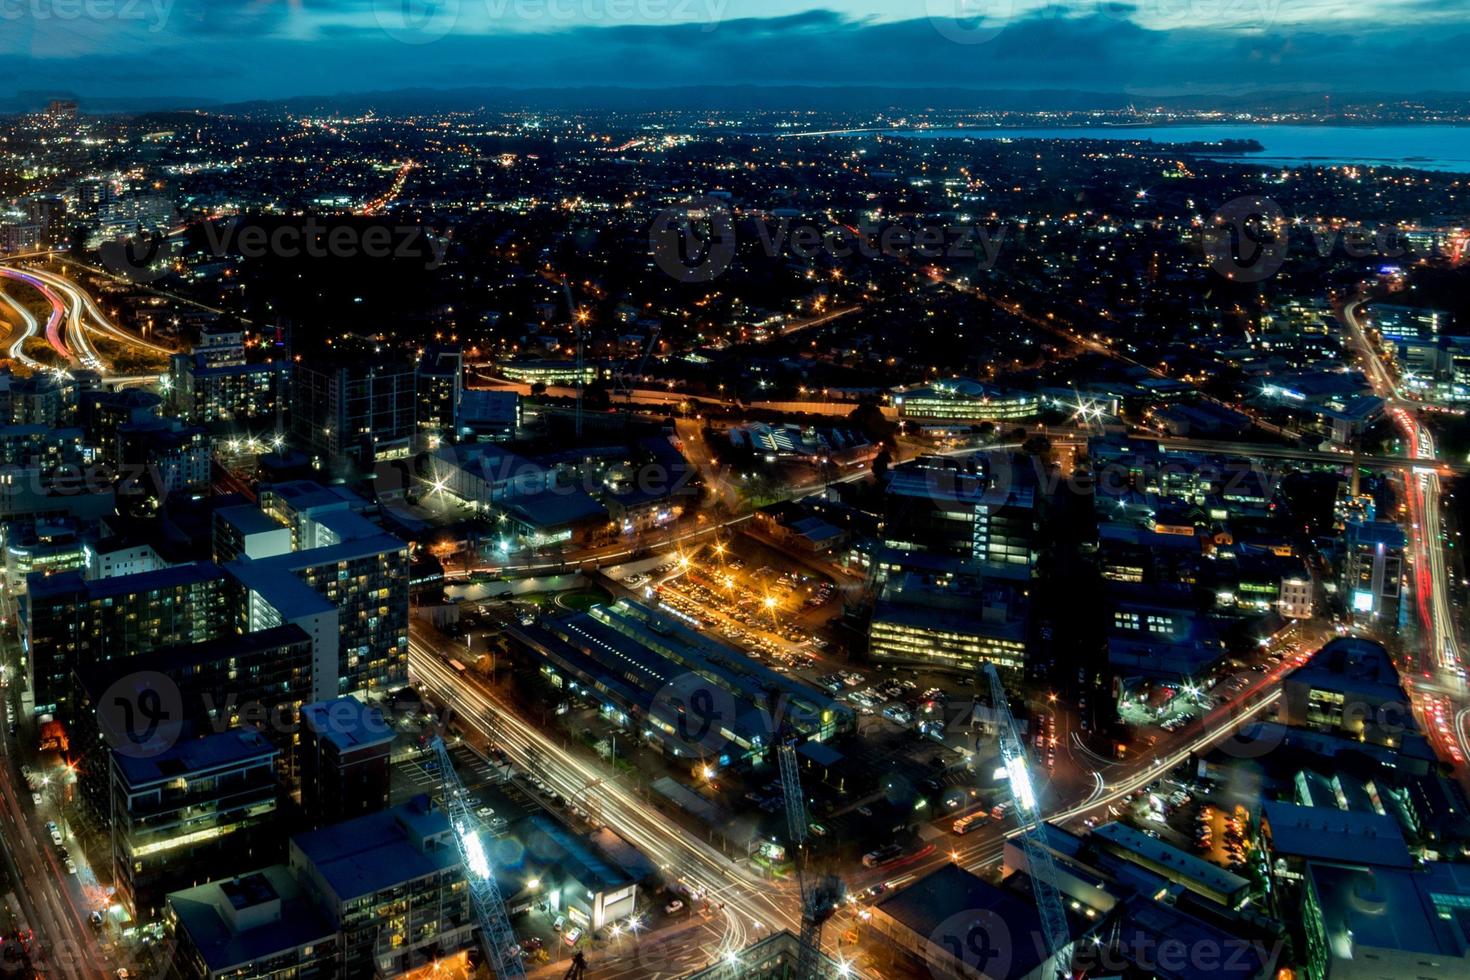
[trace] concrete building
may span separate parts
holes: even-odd
[[[672,616],[626,599],[535,625],[508,629],[509,637],[539,661],[542,672],[554,686],[593,697],[607,717],[640,732],[671,756],[703,760],[716,767],[767,754],[775,735],[772,704],[790,730],[803,739],[822,741],[853,729],[857,720],[851,708],[801,681],[772,670],[742,652],[704,634]],[[708,700],[703,718],[685,714],[684,704]]]
[[[292,837],[289,862],[294,873],[338,930],[341,954],[339,977],[392,976],[472,946],[476,925],[457,847],[447,814],[431,806],[426,797],[419,797],[407,804]]]
[[[1121,823],[1113,822],[1094,827],[1091,835],[1098,846],[1188,889],[1227,909],[1237,908],[1249,895],[1250,883],[1247,879]]]
[[[1406,540],[1403,529],[1397,524],[1386,521],[1349,521],[1343,537],[1345,554],[1342,566],[1341,589],[1354,620],[1379,624],[1388,629],[1396,628],[1402,616],[1401,602],[1404,586],[1405,571],[1404,560]]]
[[[276,860],[282,843],[276,823],[280,789],[274,771],[278,749],[258,731],[238,729],[186,740],[164,752],[146,757],[118,752],[111,753],[112,804],[109,822],[113,869],[118,895],[135,921],[148,924],[162,917],[166,894]]]
[[[301,711],[301,745],[298,752],[302,805],[312,826],[320,827],[382,810],[388,806],[391,780],[390,755],[395,733],[379,710],[351,697],[306,705]]]
[[[23,638],[23,655],[36,711],[58,711],[64,707],[71,671],[110,659],[135,657],[159,647],[201,642],[222,636],[230,619],[228,576],[212,563],[197,562],[132,576],[86,581],[78,571],[49,576],[32,574],[27,581],[27,594],[20,604],[20,631]]]
[[[1419,870],[1348,867],[1308,861],[1305,874],[1302,914],[1307,938],[1304,974],[1311,980],[1379,980],[1404,977],[1447,979],[1470,976],[1470,867],[1434,862]]]
[[[1049,950],[1038,939],[1042,934],[1042,922],[1033,900],[1013,890],[993,884],[954,864],[945,864],[873,904],[870,925],[873,932],[913,966],[938,980],[1049,980],[1058,974],[1067,951]]]
[[[277,864],[240,876],[218,880],[172,893],[167,897],[167,929],[176,942],[174,964],[186,980],[334,980],[339,977],[339,936],[334,925],[301,887],[288,867]]]
[[[1281,719],[1284,724],[1313,729],[1386,747],[1401,745],[1405,734],[1417,732],[1409,699],[1403,688],[1399,673],[1386,649],[1374,641],[1353,637],[1339,637],[1328,642],[1305,664],[1283,677]]]
[[[417,429],[416,369],[414,363],[369,342],[353,339],[293,363],[291,375],[291,432],[296,441],[324,460],[351,458],[360,463],[407,452]]]

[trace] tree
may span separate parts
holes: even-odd
[[[880,481],[885,478],[891,466],[892,461],[892,457],[888,449],[884,448],[877,455],[873,460],[872,469],[873,475]]]

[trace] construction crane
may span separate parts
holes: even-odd
[[[456,771],[448,749],[441,736],[435,735],[430,746],[440,767],[444,802],[470,894],[473,910],[479,927],[481,942],[497,980],[515,980],[526,976],[502,897],[480,835],[480,824],[469,808],[467,792]]]
[[[1027,858],[1029,874],[1049,955],[1056,955],[1070,943],[1070,934],[1061,897],[1055,861],[1045,837],[1045,826],[1030,773],[1027,754],[1009,707],[1007,695],[998,671],[992,662],[982,664],[988,678],[995,716],[1001,760],[1007,775],[1007,784],[1017,817],[1020,836]],[[1063,971],[1058,967],[1057,975],[1062,977]]]
[[[800,778],[794,740],[784,740],[777,751],[790,836],[795,853],[794,859],[801,897],[801,932],[795,980],[822,980],[825,972],[822,968],[821,938],[823,927],[843,900],[845,890],[841,879],[834,874],[814,878],[805,867],[809,823]]]

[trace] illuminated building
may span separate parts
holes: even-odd
[[[136,921],[147,924],[161,917],[167,893],[273,861],[281,849],[276,824],[279,791],[275,769],[278,749],[258,731],[237,729],[186,740],[161,753],[144,758],[132,753],[112,752],[110,829],[113,873],[120,899]]]
[[[421,433],[452,440],[458,429],[461,406],[464,395],[463,372],[463,355],[458,351],[435,346],[429,349],[422,357],[417,368],[416,389],[417,406],[416,411],[417,426]]]
[[[923,577],[913,572],[888,579],[873,612],[869,633],[869,656],[874,662],[945,668],[972,674],[982,662],[994,663],[1009,683],[1018,683],[1025,669],[1029,604],[1024,582],[1013,575],[976,579],[958,576]],[[991,567],[993,572],[1002,573],[1005,566]]]
[[[1380,623],[1392,628],[1397,626],[1401,617],[1404,565],[1405,534],[1401,527],[1388,521],[1349,521],[1342,540],[1346,553],[1342,565],[1342,591],[1347,603],[1349,612],[1355,619]]]
[[[586,363],[579,369],[574,361],[542,360],[507,361],[499,365],[499,373],[509,379],[527,384],[566,385],[576,385],[579,379],[586,385],[596,380],[598,372],[597,365]]]
[[[460,857],[448,816],[422,796],[398,807],[297,835],[291,839],[289,864],[298,879],[337,928],[341,953],[339,977],[392,976],[472,946],[476,927]]]
[[[158,647],[206,641],[221,636],[229,619],[227,575],[214,564],[199,562],[131,576],[86,581],[77,571],[48,576],[33,574],[27,579],[27,594],[20,606],[21,630],[36,711],[54,711],[66,700],[69,672],[107,659],[135,657]]]
[[[1354,637],[1337,637],[1318,650],[1307,663],[1286,675],[1282,683],[1282,723],[1292,726],[1310,728],[1364,742],[1391,747],[1399,745],[1405,732],[1417,730],[1398,672],[1387,650],[1376,642]]]
[[[275,432],[286,407],[289,367],[285,362],[246,363],[215,365],[207,362],[204,355],[197,351],[192,354],[179,354],[171,357],[166,396],[170,411],[186,421],[208,426],[220,423],[236,425],[248,432],[251,426]]]
[[[334,925],[308,896],[287,866],[273,865],[249,874],[207,883],[167,895],[167,926],[176,943],[173,963],[183,977],[194,980],[333,980],[340,975],[338,960],[339,937]]]
[[[345,508],[325,511],[298,524],[298,550],[257,559],[243,555],[225,567],[245,586],[245,624],[249,631],[296,621],[321,645],[315,657],[319,670],[313,689],[313,700],[326,700],[342,694],[374,689],[391,690],[407,681],[409,560],[407,543],[380,530],[365,518]],[[336,653],[335,664],[327,657],[328,647]]]
[[[711,720],[720,724],[720,731],[709,735],[722,764],[765,754],[773,734],[768,715],[773,698],[780,700],[793,736],[822,742],[854,728],[856,719],[852,709],[803,682],[769,668],[739,650],[706,635],[671,614],[625,599],[558,619],[547,619],[534,626],[511,627],[508,635],[539,659],[542,672],[554,686],[598,700],[605,716],[643,732],[644,736],[676,757],[689,751],[688,743],[681,739],[668,712],[671,685],[696,676],[712,702]]]
[[[1017,461],[1000,458],[996,466],[1005,470],[999,477],[959,472],[949,468],[909,466],[894,471],[887,490],[883,538],[886,546],[897,551],[925,551],[949,554],[971,561],[1031,567],[1035,560],[1035,541],[1039,522],[1037,493],[1019,477],[1028,473]]]
[[[973,380],[956,378],[945,382],[893,391],[893,404],[901,421],[920,424],[966,422],[1030,420],[1037,415],[1041,407],[1041,399],[1033,394],[1005,391]]]
[[[1306,940],[1304,975],[1310,980],[1375,980],[1382,977],[1463,977],[1470,974],[1470,871],[1464,865],[1432,861],[1420,869],[1406,870],[1377,867],[1355,867],[1315,861],[1306,864],[1301,914]]]

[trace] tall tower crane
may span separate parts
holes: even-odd
[[[442,738],[436,735],[430,746],[440,767],[444,802],[470,893],[472,906],[480,932],[481,943],[497,980],[524,980],[526,975],[519,955],[512,952],[516,941],[503,900],[480,835],[480,824],[469,808],[468,795],[454,767],[449,751]]]
[[[809,824],[800,779],[794,742],[786,739],[778,748],[778,757],[790,837],[796,852],[794,856],[801,898],[801,932],[795,980],[822,980],[821,934],[825,924],[843,900],[845,890],[841,879],[834,875],[813,877],[805,866]]]
[[[1007,783],[1016,814],[1047,950],[1050,955],[1058,955],[1071,941],[1061,896],[1055,862],[1045,837],[1045,829],[1035,789],[1032,783],[1026,750],[1009,707],[1006,691],[994,663],[986,662],[982,666],[988,678],[996,720],[1001,759],[1008,776]],[[1058,967],[1057,975],[1062,977],[1063,971]]]

